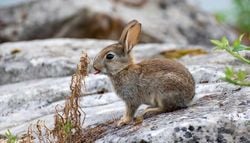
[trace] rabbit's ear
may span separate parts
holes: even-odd
[[[141,32],[141,25],[138,21],[134,20],[132,20],[132,21],[128,23],[126,27],[124,29],[121,35],[119,42],[122,44],[123,44],[125,53],[129,53],[132,49],[134,46],[135,45],[138,43],[140,34]]]

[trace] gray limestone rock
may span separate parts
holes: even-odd
[[[14,42],[2,44],[0,46],[0,85],[10,83],[17,82],[34,79],[38,79],[52,77],[59,77],[68,76],[73,74],[80,57],[82,51],[87,52],[88,56],[89,56],[91,61],[100,50],[106,46],[117,41],[101,40],[95,40],[87,39],[83,40],[69,39],[50,39],[48,40],[39,40],[24,42]],[[168,43],[170,44],[142,44],[135,47],[134,52],[135,55],[138,60],[155,56],[164,51],[173,49],[186,48],[185,46],[178,45]],[[199,46],[192,46],[195,47],[201,47]],[[91,67],[88,68],[91,70]]]

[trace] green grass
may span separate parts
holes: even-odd
[[[13,135],[10,131],[9,129],[5,132],[5,136],[7,137],[7,143],[16,143],[17,141],[17,136]]]

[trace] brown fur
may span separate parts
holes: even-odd
[[[129,123],[132,119],[136,110],[142,104],[146,104],[151,106],[147,109],[146,109],[143,115],[150,113],[158,113],[174,111],[175,110],[186,107],[193,97],[195,93],[195,84],[192,76],[188,70],[181,64],[176,61],[167,59],[158,59],[146,60],[139,63],[138,64],[134,63],[132,54],[130,52],[133,47],[138,41],[140,33],[141,28],[138,22],[134,20],[127,25],[124,30],[119,41],[119,43],[111,45],[103,49],[97,56],[94,61],[93,67],[97,70],[109,76],[112,82],[118,96],[125,102],[126,106],[126,111],[124,115],[118,124],[121,125]],[[111,54],[115,55],[113,59],[106,59],[107,54]]]

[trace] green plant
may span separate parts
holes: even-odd
[[[216,12],[214,15],[216,19],[219,23],[227,22],[227,17],[225,13],[226,12]]]
[[[9,129],[5,132],[5,136],[7,137],[7,143],[16,143],[17,141],[17,136],[13,135],[10,131]]]
[[[231,6],[220,11],[215,11],[214,15],[217,21],[221,23],[226,23],[234,26],[240,31],[244,31],[244,32],[249,34],[250,32],[250,5],[250,0],[232,0],[232,6]]]
[[[62,126],[64,127],[62,127],[66,135],[68,135],[72,132],[73,126],[71,122],[72,121],[68,121]]]
[[[215,45],[217,50],[224,50],[239,60],[244,63],[250,64],[250,60],[246,58],[239,53],[242,51],[250,51],[250,47],[245,45],[241,44],[242,39],[244,35],[243,33],[238,39],[234,40],[232,44],[231,45],[226,37],[222,37],[221,40],[211,40],[211,43]],[[250,86],[250,81],[246,80],[247,76],[247,72],[242,70],[234,71],[232,67],[226,67],[225,72],[225,77],[223,78],[224,80],[237,85],[244,86]]]
[[[250,12],[250,0],[233,0],[233,3],[235,7],[236,11],[236,23],[237,27],[239,27],[241,31],[250,32],[250,16],[249,18]]]

